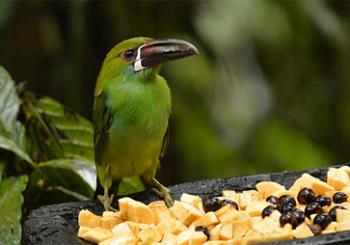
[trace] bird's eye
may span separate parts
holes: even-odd
[[[120,54],[120,58],[125,61],[128,62],[134,60],[135,53],[135,49],[129,49],[127,50],[126,50]]]

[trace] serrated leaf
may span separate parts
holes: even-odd
[[[2,244],[20,244],[21,236],[21,225],[20,223],[22,215],[21,209],[22,211],[23,198],[22,193],[25,189],[27,184],[28,178],[27,176],[23,176],[19,177],[16,177],[5,179],[0,183],[0,217],[1,215],[0,223],[0,240]]]
[[[32,161],[28,154],[23,150],[11,139],[0,135],[0,149],[2,149],[10,151],[14,153],[18,156],[30,163],[32,163]]]
[[[19,109],[20,100],[19,99],[16,92],[14,82],[13,80],[4,68],[0,65],[0,120],[4,128],[8,133],[12,134],[16,127],[16,120]]]

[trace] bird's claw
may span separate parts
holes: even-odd
[[[111,206],[112,202],[114,198],[114,194],[113,193],[110,197],[107,195],[98,195],[97,197],[100,202],[101,202],[104,207],[104,210],[107,211],[117,211],[116,209]]]
[[[165,203],[168,208],[172,206],[173,206],[174,203],[169,193],[169,189],[165,187],[161,188],[163,189],[152,188],[152,191],[156,193],[157,195],[163,199]]]

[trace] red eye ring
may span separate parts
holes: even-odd
[[[128,62],[133,61],[135,58],[135,49],[129,48],[131,49],[128,49],[124,51],[120,54],[120,58],[125,61]]]

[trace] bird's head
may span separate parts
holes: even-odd
[[[107,77],[112,77],[121,72],[126,73],[132,76],[145,76],[159,71],[159,66],[170,60],[174,60],[191,56],[199,53],[195,46],[186,41],[175,39],[168,39],[156,40],[145,37],[137,37],[122,41],[113,47],[107,55],[103,63],[100,76]]]

